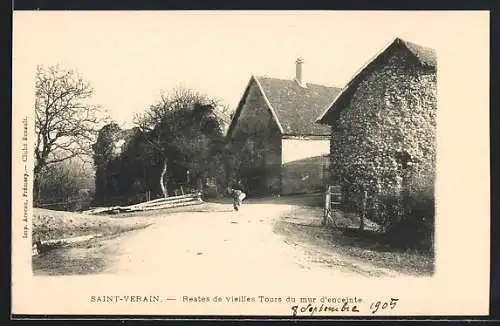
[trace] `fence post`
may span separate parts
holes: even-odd
[[[322,225],[326,225],[327,223],[328,214],[330,213],[331,203],[331,196],[330,187],[328,184],[326,188],[325,199],[325,203],[324,214],[323,218]]]

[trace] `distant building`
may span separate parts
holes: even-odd
[[[288,194],[312,192],[322,190],[324,183],[324,172],[328,165],[330,127],[315,124],[315,120],[327,104],[335,98],[340,89],[305,82],[303,78],[303,61],[300,57],[296,62],[296,74],[294,80],[287,80],[265,77],[252,76],[239,103],[229,127],[227,135],[230,145],[233,161],[229,164],[234,177],[242,181],[250,194]]]

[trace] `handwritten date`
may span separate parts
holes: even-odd
[[[370,304],[370,310],[372,314],[374,314],[380,311],[386,310],[388,309],[393,310],[396,306],[399,299],[395,298],[390,298],[390,300],[386,301],[377,301]]]

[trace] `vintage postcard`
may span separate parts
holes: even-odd
[[[12,314],[22,316],[49,315],[207,316],[358,317],[442,315],[489,315],[489,200],[489,12],[483,11],[102,11],[14,11],[13,38]]]

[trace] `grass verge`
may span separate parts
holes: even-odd
[[[103,236],[108,236],[143,228],[148,226],[152,223],[147,220],[118,218],[107,216],[99,216],[61,211],[56,211],[38,208],[34,208],[33,215],[33,224],[32,243],[39,241],[62,239],[84,236],[99,234]]]
[[[393,249],[382,241],[382,234],[373,230],[369,230],[362,232],[347,228],[335,228],[321,225],[322,210],[309,207],[298,207],[277,220],[274,231],[285,236],[295,242],[312,244],[326,252],[334,252],[366,262],[375,266],[414,276],[431,276],[434,272],[434,257],[433,253],[410,250]],[[352,227],[359,221],[348,222],[349,214],[344,219],[343,224]]]

